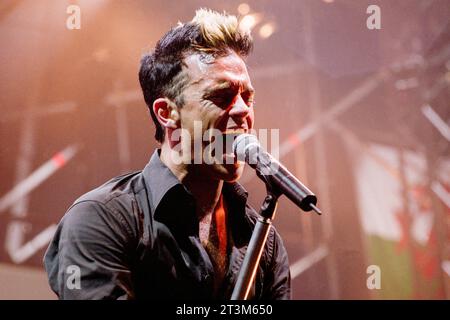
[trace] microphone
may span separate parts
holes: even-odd
[[[233,143],[233,151],[239,161],[243,161],[250,165],[255,170],[258,177],[271,189],[285,195],[300,208],[305,211],[309,211],[314,210],[317,214],[322,215],[320,208],[316,207],[317,199],[315,195],[293,175],[277,160],[262,148],[256,136],[248,134],[240,134],[235,139]]]

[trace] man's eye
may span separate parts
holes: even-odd
[[[221,96],[216,96],[211,98],[212,101],[219,106],[225,108],[229,106],[233,101],[235,97],[231,95],[219,95]]]
[[[248,106],[253,106],[254,104],[254,95],[247,91],[246,91],[241,94],[241,96],[242,98]]]

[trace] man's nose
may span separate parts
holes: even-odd
[[[233,118],[234,121],[238,124],[242,124],[245,120],[245,119],[249,114],[250,110],[249,106],[245,103],[240,94],[232,106],[229,112],[229,116]]]

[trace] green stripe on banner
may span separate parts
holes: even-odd
[[[374,289],[376,298],[383,299],[410,299],[414,298],[414,292],[413,288],[414,282],[413,276],[414,272],[411,263],[411,256],[407,250],[401,253],[397,252],[397,248],[398,242],[386,240],[378,236],[368,236],[368,258],[369,264],[371,264],[379,266],[381,271],[381,289],[375,291]]]

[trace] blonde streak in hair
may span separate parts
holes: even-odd
[[[192,21],[200,26],[201,33],[207,45],[213,48],[205,48],[197,47],[202,51],[214,51],[213,47],[220,47],[229,43],[235,38],[238,28],[237,18],[234,16],[222,14],[206,9],[201,9],[196,11],[196,15]]]
[[[238,26],[236,18],[232,16],[227,16],[229,17],[224,18],[224,19],[223,23],[219,24],[218,27],[219,30],[218,35],[220,34],[219,39],[221,43],[222,41],[225,45],[226,44],[234,40],[235,38],[236,33],[238,30],[237,26]]]

